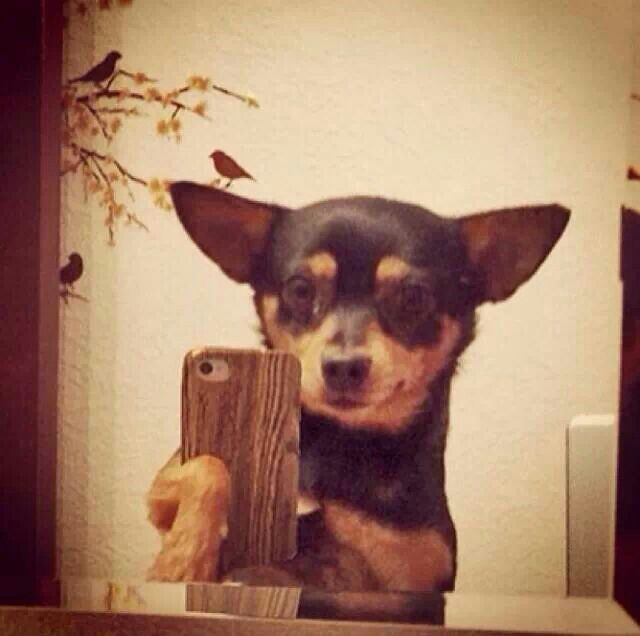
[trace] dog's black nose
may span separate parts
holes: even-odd
[[[337,391],[345,391],[358,389],[362,385],[368,374],[371,366],[371,358],[364,356],[334,356],[324,356],[322,362],[322,372],[326,385],[331,389]]]

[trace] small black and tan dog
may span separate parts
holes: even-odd
[[[560,205],[541,205],[487,212],[454,219],[444,218],[420,207],[380,198],[356,197],[322,201],[295,211],[238,197],[218,189],[180,181],[170,188],[180,221],[199,248],[234,281],[251,284],[266,346],[294,353],[302,364],[302,391],[300,509],[298,556],[288,563],[230,573],[232,579],[248,582],[313,586],[328,590],[436,591],[453,589],[456,569],[456,537],[445,494],[444,456],[448,424],[449,387],[460,356],[473,338],[478,305],[506,299],[537,270],[563,232],[570,213]],[[181,465],[177,454],[157,475],[148,497],[151,521],[163,532],[163,546],[148,575],[155,580],[213,580],[224,520],[229,476],[216,458],[200,457]]]

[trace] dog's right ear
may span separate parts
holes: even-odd
[[[199,248],[219,266],[230,278],[241,283],[252,282],[252,272],[256,261],[264,252],[273,222],[282,209],[269,204],[252,201],[215,188],[190,182],[174,182],[169,188],[177,214],[186,231]]]
[[[459,222],[471,262],[483,278],[484,288],[480,300],[496,302],[506,299],[535,273],[561,236],[569,220],[570,211],[558,204],[548,204],[506,209],[487,212],[460,218]]]

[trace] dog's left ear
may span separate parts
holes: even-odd
[[[210,258],[232,279],[241,283],[253,282],[254,274],[266,247],[272,226],[277,216],[283,212],[282,208],[266,203],[249,200],[212,187],[190,182],[174,182],[169,187],[178,217],[188,234],[200,249]]]
[[[470,261],[485,282],[481,301],[501,301],[513,294],[519,286],[528,280],[540,266],[562,234],[569,220],[570,211],[560,205],[552,204],[499,210],[462,217],[458,220],[467,248]]]

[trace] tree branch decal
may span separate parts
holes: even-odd
[[[121,132],[126,121],[132,118],[145,117],[155,113],[155,133],[179,144],[183,133],[183,118],[188,116],[210,121],[207,98],[209,94],[220,94],[254,108],[259,106],[256,98],[249,94],[242,94],[214,83],[207,76],[191,75],[182,86],[166,90],[158,88],[158,80],[150,77],[145,72],[131,72],[118,67],[122,56],[118,51],[111,51],[103,60],[78,77],[68,80],[62,91],[63,120],[61,176],[81,178],[86,198],[93,197],[105,211],[105,223],[110,244],[114,244],[117,225],[120,221],[147,230],[147,226],[131,207],[135,201],[134,188],[147,189],[155,206],[166,211],[172,209],[168,193],[168,182],[158,177],[147,177],[133,172],[121,157],[117,157],[108,151],[111,143]],[[110,8],[112,3],[106,2],[104,8]]]

